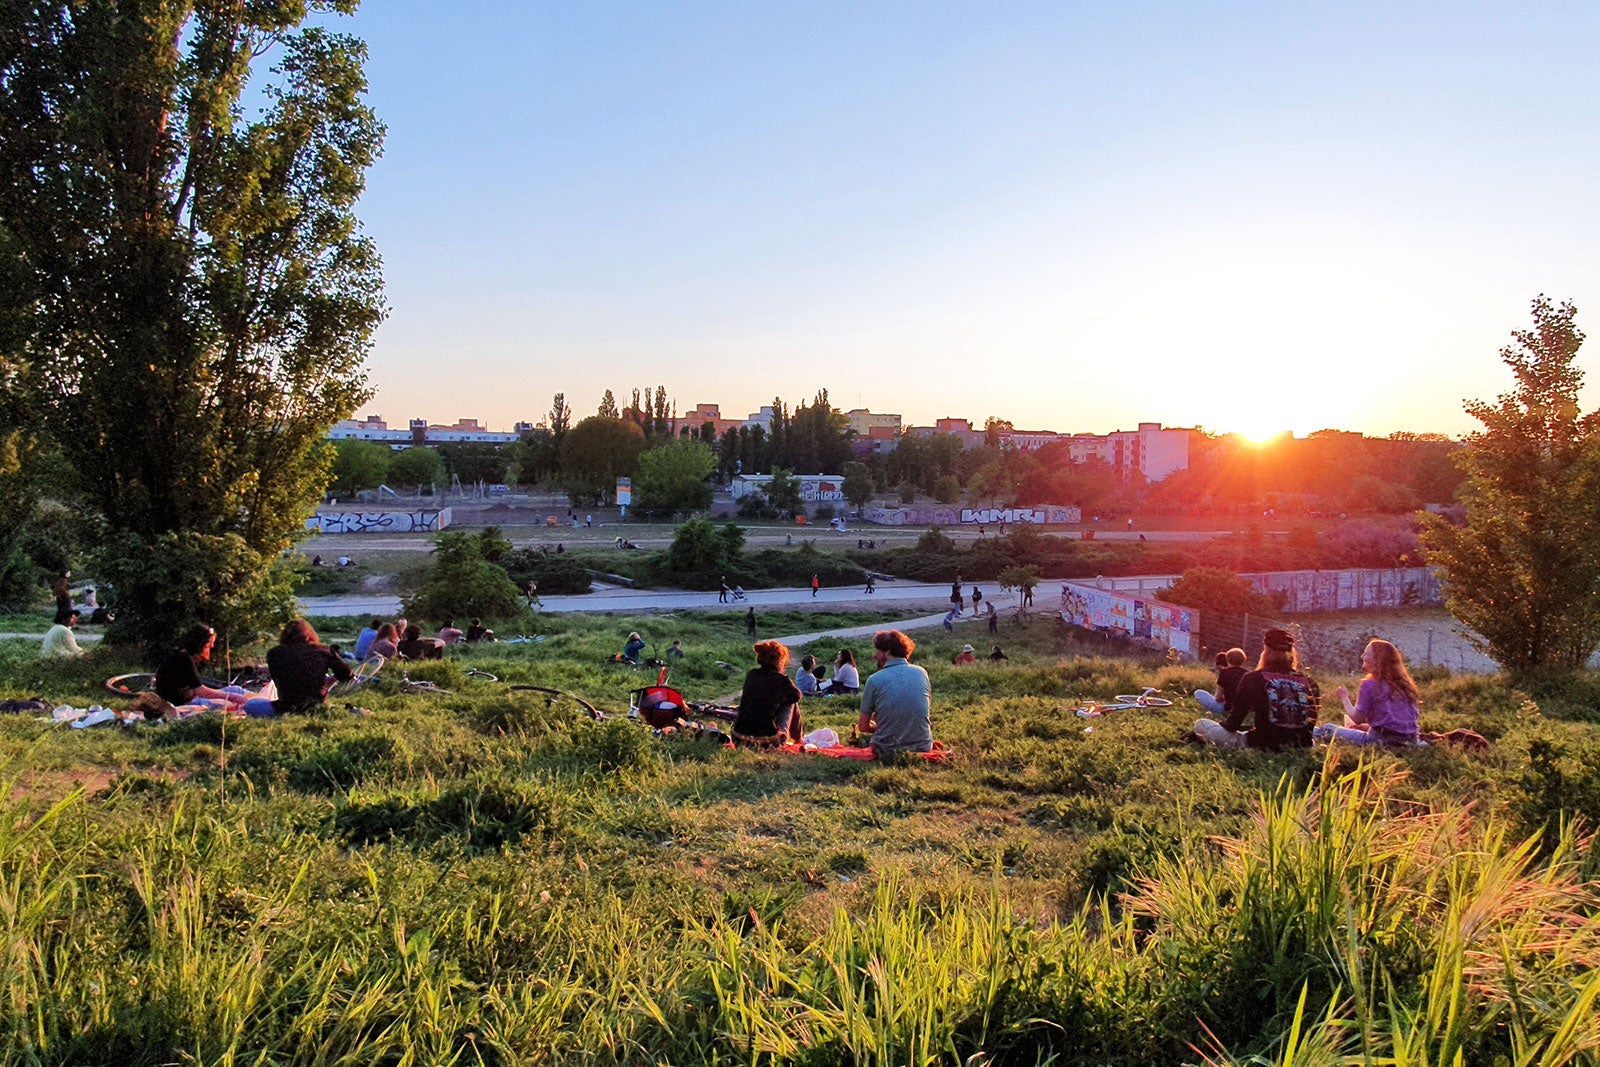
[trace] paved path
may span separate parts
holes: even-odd
[[[867,596],[860,585],[821,589],[814,598],[808,588],[781,588],[748,591],[745,600],[719,603],[716,592],[672,590],[634,590],[597,583],[590,594],[541,596],[545,613],[586,612],[631,612],[689,610],[744,612],[752,606],[758,610],[791,607],[849,606],[851,610],[880,603],[890,608],[948,603],[950,584],[897,582],[880,582],[875,593]],[[392,596],[350,595],[300,599],[302,610],[308,615],[395,615],[401,610],[400,598]],[[1001,610],[1015,605],[1016,593],[1004,594],[992,583],[987,590]],[[1044,601],[1044,590],[1054,588],[1049,582],[1042,582],[1035,595]]]

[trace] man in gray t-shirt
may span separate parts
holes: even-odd
[[[880,753],[927,752],[934,747],[931,732],[931,683],[925,669],[907,662],[914,649],[914,642],[901,631],[879,631],[874,638],[874,659],[879,669],[869,677],[862,691],[857,732],[870,735],[870,745]]]

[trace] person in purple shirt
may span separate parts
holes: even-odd
[[[1373,639],[1365,648],[1361,661],[1365,676],[1359,685],[1356,699],[1353,703],[1347,687],[1340,685],[1334,693],[1342,701],[1346,714],[1345,725],[1324,724],[1315,731],[1318,740],[1333,740],[1348,744],[1415,744],[1418,738],[1419,712],[1419,692],[1404,663],[1403,656],[1395,645],[1385,640]]]

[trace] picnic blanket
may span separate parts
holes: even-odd
[[[876,752],[870,747],[855,747],[839,745],[824,747],[789,742],[778,747],[776,750],[802,754],[814,754],[865,761],[873,761],[876,757]],[[950,757],[952,751],[943,742],[935,740],[933,750],[921,753],[907,753],[908,756],[919,757],[929,761],[942,762]]]

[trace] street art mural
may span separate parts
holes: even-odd
[[[1117,632],[1149,647],[1174,650],[1180,655],[1191,658],[1198,653],[1198,612],[1191,608],[1161,602],[1144,595],[1099,588],[1093,584],[1068,582],[1061,585],[1061,617],[1066,623],[1094,630]]]
[[[1018,523],[1041,524],[1065,524],[1081,522],[1081,510],[1075,506],[1042,505],[1030,508],[997,508],[977,509],[948,505],[877,506],[864,508],[862,515],[864,521],[881,525],[1000,526]]]
[[[306,521],[306,528],[328,534],[438,532],[448,526],[451,520],[451,508],[437,509],[395,510],[355,512],[341,511],[319,511]]]
[[[1244,575],[1258,592],[1283,592],[1287,597],[1283,611],[1289,613],[1375,608],[1390,608],[1442,602],[1442,592],[1438,578],[1428,567],[1386,569],[1353,569],[1330,571],[1288,571]]]

